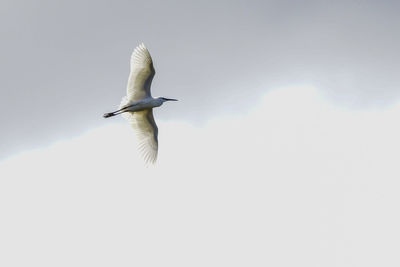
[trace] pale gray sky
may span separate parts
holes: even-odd
[[[396,267],[400,265],[400,240],[399,186],[400,168],[398,162],[400,127],[395,123],[400,115],[400,103],[387,110],[367,111],[354,111],[344,110],[324,101],[316,88],[295,86],[291,88],[280,88],[267,93],[256,107],[249,113],[216,119],[201,126],[195,126],[182,122],[159,120],[160,136],[160,150],[158,162],[154,168],[143,168],[141,159],[136,153],[132,130],[126,123],[108,124],[91,130],[83,135],[37,151],[26,152],[0,163],[0,266],[76,267],[143,266],[155,267],[162,266],[180,267],[195,266],[265,266],[300,267],[319,266],[330,267],[353,266],[368,267],[383,266]]]
[[[400,147],[400,93],[399,89],[400,5],[397,1],[47,1],[14,1],[2,1],[0,11],[0,70],[2,74],[0,81],[0,266],[219,266],[399,266],[400,214],[396,211],[400,202],[400,168],[398,162]],[[102,114],[117,107],[125,92],[131,51],[141,42],[145,43],[152,55],[157,73],[153,82],[153,95],[178,98],[179,102],[166,104],[155,111],[160,140],[159,159],[154,168],[144,168],[136,153],[135,135],[123,118],[103,119]]]
[[[153,83],[153,94],[181,99],[179,104],[166,107],[157,116],[162,119],[175,119],[201,123],[221,114],[239,114],[258,101],[258,97],[275,87],[303,83],[316,85],[333,103],[350,108],[363,109],[377,106],[383,108],[397,101],[400,95],[398,73],[400,63],[399,3],[395,1],[205,1],[198,2],[186,1],[2,1],[0,27],[2,48],[0,52],[0,70],[3,74],[0,83],[0,118],[2,122],[0,159],[24,150],[50,144],[62,138],[68,138],[105,123],[101,115],[117,106],[124,93],[129,69],[129,56],[135,46],[143,41],[147,45],[154,59],[157,73]]]

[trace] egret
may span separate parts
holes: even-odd
[[[127,119],[134,129],[138,138],[139,149],[146,163],[155,163],[158,152],[158,128],[155,122],[153,114],[153,108],[161,106],[165,101],[176,101],[178,100],[163,97],[153,98],[150,91],[151,83],[155,73],[151,56],[144,44],[143,43],[135,48],[131,56],[130,65],[130,73],[127,86],[127,95],[123,98],[118,110],[104,114],[104,118],[106,118],[121,114]]]

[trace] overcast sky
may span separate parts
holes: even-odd
[[[239,114],[254,105],[263,94],[276,87],[304,83],[313,84],[335,104],[349,108],[362,109],[375,107],[384,108],[398,101],[400,95],[398,73],[400,61],[399,2],[394,1],[197,1],[74,1],[2,1],[0,27],[2,46],[0,53],[0,70],[3,74],[0,83],[0,118],[2,122],[0,158],[14,153],[52,143],[61,138],[68,138],[105,123],[101,115],[117,106],[125,91],[129,67],[129,57],[135,46],[144,41],[151,52],[157,73],[153,83],[153,95],[180,99],[181,103],[164,108],[156,117],[202,123],[213,117],[223,114]]]
[[[67,141],[62,141],[42,149],[23,153],[0,163],[0,256],[0,266],[243,266],[399,266],[400,215],[397,211],[400,198],[398,193],[400,172],[398,163],[400,127],[394,122],[400,115],[400,104],[384,111],[349,111],[338,108],[324,101],[316,88],[295,86],[290,88],[279,88],[265,95],[253,110],[245,114],[214,119],[201,126],[191,125],[185,122],[159,121],[160,135],[160,152],[157,164],[154,168],[144,168],[140,157],[135,152],[131,128],[124,123],[110,123]]]
[[[400,82],[398,75],[400,67],[400,3],[396,1],[156,1],[3,1],[0,10],[0,70],[2,74],[0,81],[0,266],[364,266],[399,266],[398,251],[400,217],[397,210],[400,171],[397,162],[399,152]],[[180,99],[180,102],[167,103],[154,111],[159,128],[160,152],[155,168],[145,169],[136,154],[133,131],[122,118],[103,119],[102,114],[116,109],[125,93],[131,51],[141,42],[145,43],[152,55],[156,72],[152,86],[153,95]]]

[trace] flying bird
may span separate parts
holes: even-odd
[[[104,114],[104,118],[106,118],[121,114],[127,119],[134,129],[137,135],[139,144],[139,149],[146,163],[155,163],[157,158],[158,150],[158,128],[154,119],[153,112],[153,108],[161,106],[165,101],[176,101],[178,100],[162,97],[152,98],[150,88],[155,72],[151,55],[143,43],[135,48],[131,56],[130,65],[130,73],[127,86],[127,95],[123,98],[118,110]]]

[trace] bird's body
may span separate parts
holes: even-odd
[[[160,106],[166,101],[175,101],[177,100],[161,97],[157,98],[153,98],[150,91],[151,83],[155,73],[151,56],[144,44],[137,46],[131,56],[131,70],[128,81],[127,90],[127,96],[123,98],[118,110],[113,112],[104,114],[105,119],[119,114],[123,114],[128,119],[130,123],[136,131],[139,141],[139,147],[146,162],[149,163],[153,163],[157,160],[158,146],[158,129],[154,119],[152,109]]]
[[[120,108],[119,110],[109,113],[104,114],[104,117],[109,117],[117,115],[126,112],[134,112],[141,111],[152,108],[161,106],[162,105],[164,101],[162,99],[158,98],[157,98],[148,97],[138,101],[131,101],[127,103],[121,103]]]

